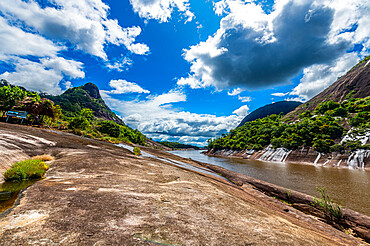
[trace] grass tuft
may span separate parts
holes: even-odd
[[[22,161],[16,163],[11,166],[11,168],[6,171],[3,176],[6,181],[16,181],[32,179],[37,179],[43,177],[46,171],[49,167],[50,166],[46,165],[44,161],[37,159],[32,159],[28,160]]]
[[[138,156],[142,155],[141,152],[140,148],[138,147],[134,147],[133,152],[136,156]]]
[[[342,219],[343,215],[342,209],[340,205],[336,204],[329,196],[326,191],[326,187],[317,187],[317,191],[320,193],[321,197],[322,198],[318,198],[314,197],[314,201],[313,206],[317,205],[321,208],[325,215],[327,217],[335,221],[335,220],[339,221]]]

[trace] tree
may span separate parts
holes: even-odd
[[[87,129],[90,125],[89,121],[87,119],[80,116],[79,117],[75,117],[69,122],[69,126],[68,127],[72,129],[78,129],[83,130]]]
[[[17,86],[13,87],[9,86],[4,86],[0,88],[0,111],[7,111],[12,109],[19,101],[23,100],[26,96],[26,92],[18,87]]]
[[[118,138],[121,132],[120,127],[117,123],[116,123],[112,121],[103,121],[98,123],[98,130],[102,133],[108,134],[109,136]]]

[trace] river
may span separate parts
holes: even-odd
[[[335,201],[346,207],[370,216],[370,171],[359,169],[338,168],[299,164],[295,164],[291,163],[287,164],[270,162],[265,162],[253,160],[229,158],[211,157],[201,154],[202,151],[194,150],[187,151],[172,151],[170,152],[181,157],[190,158],[202,162],[208,163],[219,166],[232,171],[240,173],[297,191],[314,196],[318,196],[316,189],[317,185],[326,187],[330,197]]]

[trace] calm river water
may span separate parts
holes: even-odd
[[[216,165],[232,171],[248,175],[252,177],[301,192],[314,196],[318,196],[315,186],[322,186],[326,187],[330,197],[335,201],[341,203],[346,207],[370,216],[370,171],[360,170],[361,169],[353,170],[345,168],[336,168],[299,164],[287,164],[241,159],[211,157],[201,154],[201,151],[193,150],[195,151],[171,151],[171,153],[187,158]]]

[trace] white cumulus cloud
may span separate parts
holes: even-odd
[[[138,129],[149,137],[159,140],[163,140],[180,141],[184,143],[202,145],[206,145],[206,140],[222,134],[236,127],[243,117],[238,115],[233,114],[228,116],[217,116],[209,114],[198,114],[185,111],[179,111],[174,108],[174,104],[186,101],[186,95],[182,92],[178,90],[173,90],[159,95],[149,95],[143,100],[138,99],[131,101],[125,101],[116,99],[106,93],[102,93],[103,98],[111,108],[118,112],[122,117],[126,124],[134,128]]]
[[[50,68],[54,70],[62,73],[70,78],[84,78],[85,74],[83,70],[83,63],[77,61],[71,60],[66,60],[65,58],[61,57],[52,57],[54,58],[47,57],[49,58],[45,58],[41,59],[41,64],[45,66],[45,68]]]
[[[240,100],[242,102],[249,102],[253,99],[251,97],[247,96],[242,96],[238,95],[238,100]]]
[[[232,112],[240,116],[245,116],[249,114],[249,107],[246,105],[244,105],[234,111]]]
[[[25,56],[29,55],[36,56],[54,56],[63,48],[44,38],[36,34],[28,33],[17,27],[9,25],[7,20],[0,16],[0,54],[5,56],[10,55],[18,55]]]
[[[19,0],[2,0],[0,3],[0,11],[9,19],[23,23],[42,35],[52,40],[60,42],[68,42],[75,46],[76,49],[82,50],[87,53],[104,59],[108,59],[104,49],[104,44],[124,45],[127,49],[133,53],[142,55],[147,53],[149,49],[145,44],[135,43],[135,39],[141,32],[141,27],[132,27],[124,28],[120,26],[117,20],[109,18],[109,6],[100,0],[57,0],[49,1],[50,6],[42,8],[39,4],[32,0],[26,2]]]
[[[223,0],[215,2],[215,12],[223,17],[220,23],[220,28],[205,41],[184,50],[184,57],[191,65],[189,76],[179,79],[177,83],[182,86],[187,85],[194,89],[212,86],[218,89],[239,88],[253,90],[263,88],[272,88],[278,85],[286,84],[303,70],[315,65],[329,65],[342,57],[346,57],[346,52],[355,44],[361,44],[368,49],[370,43],[368,34],[370,2],[366,0],[351,1],[347,0],[315,1],[288,0],[276,1],[272,13],[265,13],[260,5],[256,5],[253,1]]]
[[[186,22],[190,21],[194,18],[194,14],[190,10],[190,5],[189,0],[129,0],[133,8],[134,12],[138,13],[140,17],[147,19],[155,19],[161,22],[167,22],[171,17],[172,12],[176,9],[183,14],[186,18]]]
[[[328,87],[337,80],[337,78],[343,75],[352,67],[359,61],[357,54],[353,53],[347,53],[347,54],[339,58],[330,64],[323,64],[313,65],[304,69],[303,74],[304,74],[298,85],[288,94],[298,96],[306,100],[311,98],[319,93]]]
[[[236,88],[231,91],[229,91],[226,93],[230,96],[234,96],[238,95],[244,91],[244,90],[240,88]]]
[[[283,97],[287,95],[288,94],[290,93],[288,92],[286,93],[273,93],[270,95],[278,97]]]
[[[132,82],[128,82],[128,81],[121,79],[117,79],[119,80],[111,80],[109,83],[110,87],[111,87],[114,89],[110,91],[102,91],[103,93],[110,94],[117,94],[136,93],[150,93],[150,91],[144,89],[137,84]]]
[[[13,84],[19,85],[24,87],[30,90],[47,92],[51,94],[60,94],[61,90],[59,84],[59,83],[63,78],[61,71],[57,71],[52,69],[48,69],[42,64],[37,62],[33,62],[29,60],[20,58],[13,58],[11,63],[15,65],[15,71],[11,72],[6,72],[0,75],[1,78],[5,79]]]

